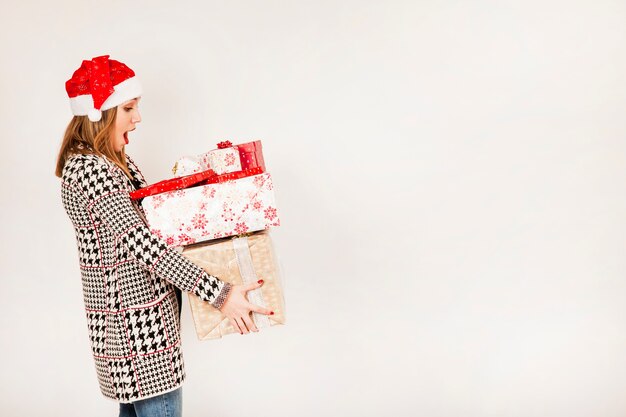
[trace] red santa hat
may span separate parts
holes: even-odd
[[[66,81],[66,90],[70,100],[70,106],[74,115],[87,115],[91,122],[100,121],[102,115],[101,111],[115,107],[142,94],[141,86],[133,70],[121,62],[109,59],[109,54],[82,61],[81,67],[76,70],[70,80]]]

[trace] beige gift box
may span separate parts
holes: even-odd
[[[211,274],[234,285],[245,284],[263,279],[264,283],[260,288],[247,292],[249,302],[271,309],[275,315],[265,315],[252,312],[252,318],[259,329],[279,324],[285,324],[285,305],[278,265],[270,236],[268,231],[262,231],[243,237],[216,240],[187,246],[182,250],[182,255]],[[193,294],[188,293],[192,315],[197,335],[200,340],[218,339],[227,334],[239,332],[220,311]]]

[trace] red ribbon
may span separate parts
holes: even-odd
[[[264,172],[263,167],[255,167],[255,168],[239,171],[217,175],[213,170],[209,170],[181,177],[165,180],[137,190],[130,193],[131,199],[136,200],[150,196],[166,192],[189,188],[193,186],[197,186],[217,183],[221,183],[246,177],[257,175]]]
[[[131,199],[135,200],[169,191],[173,191],[190,187],[200,183],[216,175],[214,171],[210,169],[205,171],[181,177],[161,181],[152,185],[130,192]]]
[[[261,167],[255,167],[255,168],[239,171],[217,175],[215,175],[202,182],[201,185],[217,183],[222,183],[228,181],[240,179],[246,177],[262,174],[265,170]]]
[[[218,149],[222,149],[231,147],[233,146],[231,142],[227,140],[228,141],[219,142],[217,145]]]

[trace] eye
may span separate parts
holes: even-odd
[[[131,108],[124,108],[124,110],[128,112],[132,110],[133,110],[132,106]]]

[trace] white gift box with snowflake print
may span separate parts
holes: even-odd
[[[232,236],[267,229],[272,226],[279,226],[280,222],[276,208],[272,179],[269,173],[262,174],[224,182],[168,192],[144,198],[142,204],[151,231],[171,246],[183,246],[198,242]]]
[[[241,164],[240,155],[238,149],[234,147],[228,147],[226,148],[216,149],[206,153],[207,165],[218,174],[240,171],[242,169]]]
[[[186,156],[177,160],[172,171],[177,176],[183,176],[192,174],[206,170],[211,169],[219,174],[241,171],[242,169],[240,154],[236,147],[229,147],[225,148],[219,148],[197,156]]]

